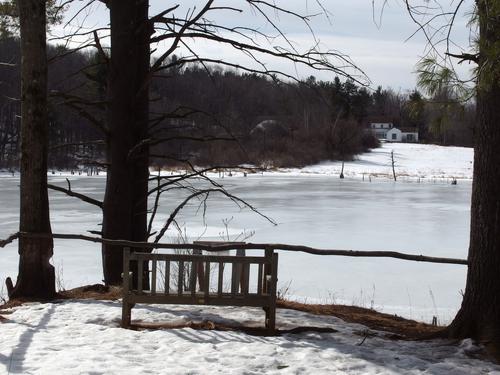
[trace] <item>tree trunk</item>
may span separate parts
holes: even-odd
[[[47,117],[47,69],[46,46],[46,20],[45,1],[33,0],[19,0],[22,63],[21,72],[22,85],[21,96],[21,184],[20,193],[20,231],[34,233],[51,234],[47,185],[48,122]],[[8,293],[11,298],[25,297],[34,298],[52,298],[55,294],[55,275],[53,266],[49,262],[53,254],[53,239],[43,239],[21,238],[19,242],[19,252],[20,256],[19,271],[16,286]]]
[[[149,91],[148,76],[150,64],[150,51],[149,47],[150,29],[148,15],[148,0],[121,0],[109,2],[111,23],[111,56],[108,83],[108,122],[109,134],[107,142],[107,151],[109,164],[103,210],[103,237],[110,239],[123,239],[137,241],[147,241],[147,200],[149,169],[149,150],[147,145],[136,147],[147,138],[149,107]],[[106,284],[121,284],[122,261],[123,256],[121,247],[103,245],[103,258],[104,280]]]
[[[477,88],[477,125],[475,131],[475,149],[471,215],[471,227],[467,283],[461,308],[448,330],[451,336],[457,338],[471,337],[487,345],[494,355],[500,358],[500,208],[500,153],[498,147],[500,140],[500,67],[492,61],[498,61],[500,51],[497,45],[500,38],[500,10],[498,4],[486,9],[487,0],[477,0],[480,25],[479,56],[479,74]]]

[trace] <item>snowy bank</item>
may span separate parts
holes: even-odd
[[[471,180],[473,173],[473,164],[474,152],[472,148],[435,145],[427,144],[399,143],[382,143],[381,147],[362,154],[356,155],[352,161],[346,161],[344,167],[344,176],[348,178],[367,178],[393,179],[392,160],[391,153],[393,153],[395,172],[398,179],[405,180],[431,181],[438,180]],[[342,161],[325,161],[318,164],[297,168],[271,168],[260,170],[254,166],[248,165],[249,170],[239,169],[226,169],[225,171],[209,172],[210,177],[246,177],[266,175],[271,176],[339,176],[342,169]],[[168,170],[161,173],[168,175],[175,172]],[[199,170],[205,169],[199,166]],[[257,169],[251,171],[252,167]]]
[[[384,332],[370,330],[359,324],[348,324],[335,317],[313,315],[292,310],[278,309],[277,322],[279,328],[303,326],[329,327],[337,331],[330,333],[307,332],[269,337],[260,337],[234,331],[179,329],[134,331],[119,328],[121,304],[113,301],[77,300],[44,304],[28,304],[12,309],[0,325],[2,336],[0,343],[0,373],[35,374],[116,374],[125,372],[129,374],[203,374],[220,373],[243,374],[294,374],[298,373],[319,374],[430,374],[441,375],[500,374],[500,367],[479,359],[480,349],[467,340],[456,345],[440,340],[418,342],[393,340]],[[150,322],[161,321],[235,321],[248,325],[262,325],[262,310],[252,308],[169,306],[139,306],[133,309],[133,318]]]
[[[402,143],[382,143],[381,147],[368,152],[355,156],[353,161],[346,161],[344,168],[344,177],[357,178],[393,178],[391,152],[394,151],[395,170],[397,177],[401,179],[422,180],[472,180],[474,152],[472,148],[424,144]],[[325,161],[318,164],[308,166],[301,168],[286,168],[268,169],[263,172],[254,173],[240,169],[233,170],[227,169],[223,172],[208,172],[209,177],[234,177],[267,175],[272,176],[339,176],[342,168],[342,161]],[[48,176],[53,178],[62,177],[85,177],[87,174],[73,174],[69,171],[57,171],[53,173],[48,171]],[[191,170],[175,169],[173,170],[162,170],[161,175],[167,175],[181,173],[191,173]],[[0,177],[13,177],[19,175],[18,170],[14,173],[4,170],[0,170]],[[96,177],[106,177],[106,171],[100,171]],[[252,165],[245,165],[250,169],[256,167]],[[155,174],[159,171],[151,169],[151,173]],[[205,167],[197,167],[199,171]]]
[[[472,148],[458,147],[449,147],[434,145],[403,143],[383,143],[381,147],[359,155],[352,161],[345,162],[344,173],[345,177],[366,178],[392,178],[392,171],[391,152],[394,151],[395,171],[399,178],[406,178],[427,180],[442,179],[472,179],[473,163],[473,157],[474,153]],[[291,175],[339,175],[343,164],[339,161],[330,161],[298,169],[291,168],[287,169],[281,169],[275,173]]]

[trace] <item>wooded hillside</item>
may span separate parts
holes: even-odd
[[[451,112],[436,101],[426,99],[417,91],[403,93],[378,87],[375,91],[332,76],[332,82],[318,81],[313,77],[301,82],[282,82],[261,76],[197,64],[161,70],[156,75],[151,86],[150,125],[153,164],[159,166],[179,164],[187,160],[198,165],[234,165],[244,163],[271,166],[300,166],[330,159],[349,160],[355,154],[377,146],[378,141],[365,131],[370,121],[392,122],[395,126],[418,128],[422,142],[469,146],[472,142],[473,105],[460,105],[458,109]],[[50,46],[49,83],[50,101],[49,105],[50,133],[49,167],[53,169],[75,169],[90,165],[105,168],[103,125],[105,120],[106,79],[107,74],[104,62],[95,53],[67,51],[64,47]],[[0,80],[2,88],[0,99],[0,168],[17,169],[19,162],[19,96],[20,64],[19,41],[13,38],[3,38],[0,42]]]

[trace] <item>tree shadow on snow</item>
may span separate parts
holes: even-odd
[[[231,342],[243,344],[254,343],[272,344],[287,350],[303,350],[315,352],[320,356],[331,356],[332,361],[344,356],[344,362],[348,364],[349,371],[355,371],[357,366],[374,369],[381,373],[395,373],[424,372],[430,375],[469,375],[479,368],[485,367],[483,362],[470,356],[454,342],[446,340],[413,341],[409,340],[389,339],[394,335],[384,332],[369,329],[361,324],[346,323],[339,318],[307,314],[307,321],[314,326],[301,326],[301,313],[284,310],[277,316],[278,328],[277,333],[269,335],[263,326],[263,320],[237,320],[225,318],[223,309],[216,313],[200,309],[169,310],[160,307],[139,305],[137,308],[170,315],[170,320],[174,316],[182,316],[192,320],[174,323],[157,322],[147,323],[137,320],[131,324],[135,330],[165,330],[181,339],[194,343],[210,343],[214,344]],[[486,367],[495,367],[492,363]],[[290,321],[294,314],[296,319]],[[280,314],[282,319],[280,324]]]
[[[7,373],[13,373],[24,374],[26,371],[23,366],[23,362],[26,355],[36,333],[46,328],[56,307],[52,303],[49,308],[44,313],[37,325],[33,325],[18,323],[15,324],[26,326],[26,330],[20,335],[17,345],[12,349],[11,354],[7,356],[0,354],[0,364],[5,366]]]
[[[237,308],[213,308],[206,306],[189,306],[178,308],[170,308],[164,305],[151,306],[138,304],[132,311],[133,319],[132,326],[138,330],[162,330],[183,340],[197,344],[210,343],[214,344],[225,343],[248,344],[255,343],[270,344],[285,350],[305,350],[313,357],[331,358],[333,364],[338,364],[339,358],[348,367],[347,371],[356,371],[356,366],[373,369],[381,373],[417,373],[424,372],[430,375],[468,375],[479,369],[496,368],[493,364],[487,364],[472,357],[455,343],[443,340],[421,341],[389,340],[388,333],[369,329],[361,324],[347,323],[333,316],[315,315],[287,309],[278,309],[277,320],[278,334],[268,336],[264,327],[264,311],[257,311],[263,318],[249,319],[248,313],[237,319]],[[52,305],[44,314],[36,326],[28,326],[19,339],[19,343],[12,351],[10,356],[0,355],[0,363],[12,373],[25,373],[27,369],[23,368],[23,359],[36,333],[47,326],[54,308]],[[115,301],[77,300],[78,304],[103,305],[117,308],[117,315],[113,322],[118,322],[120,302]],[[151,324],[137,319],[154,318]],[[307,327],[301,326],[307,321],[311,326]]]

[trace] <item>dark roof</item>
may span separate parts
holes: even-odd
[[[400,128],[399,128],[402,132],[407,133],[418,133],[418,129],[413,127],[402,127]]]

